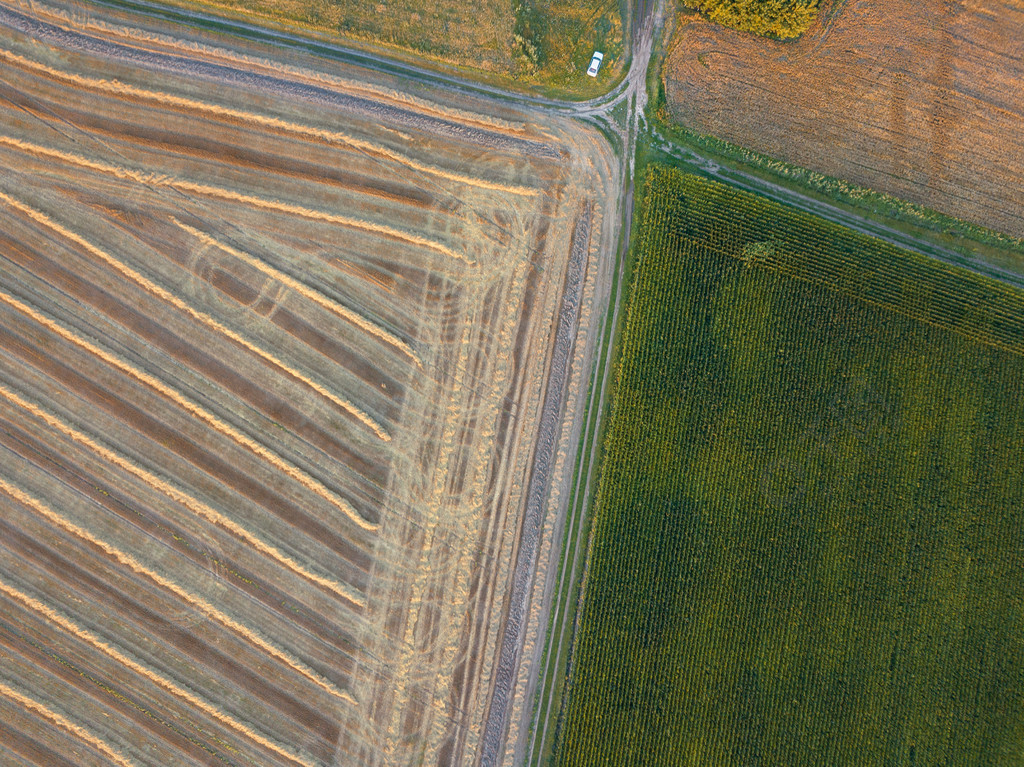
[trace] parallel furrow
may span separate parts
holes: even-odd
[[[249,341],[211,316],[195,308],[150,280],[105,251],[89,242],[40,211],[0,191],[0,200],[37,222],[47,227],[86,250],[144,289],[172,305],[180,311],[210,327],[308,387],[356,419],[376,434],[382,441],[390,441],[391,437],[379,424],[357,406],[334,394],[272,353]]]
[[[357,606],[365,607],[365,600],[342,583],[314,573],[271,544],[266,542],[235,522],[201,501],[186,493],[121,455],[105,447],[83,433],[68,425],[52,414],[0,384],[0,396],[27,412],[53,429],[87,448],[105,460],[142,480],[172,500],[208,521],[227,530],[269,558],[300,576],[334,593]]]
[[[224,626],[269,655],[284,663],[327,692],[354,705],[355,701],[347,691],[339,689],[284,651],[274,646],[254,631],[230,617],[201,597],[188,591],[175,582],[146,567],[133,557],[99,538],[67,519],[39,500],[0,477],[0,490],[24,506],[30,508],[55,526],[94,546],[119,563],[173,594],[211,619]]]
[[[334,224],[382,236],[434,251],[454,260],[464,262],[472,266],[476,263],[443,243],[385,225],[276,200],[270,200],[211,185],[196,183],[165,174],[148,172],[126,168],[7,136],[0,135],[0,144],[39,157],[54,159],[90,170],[152,187],[164,187],[186,192],[249,205],[256,208],[294,215],[311,220]]]
[[[0,694],[18,704],[59,728],[75,736],[103,755],[119,767],[135,767],[134,763],[126,758],[107,743],[89,731],[39,701],[24,694],[0,681]],[[0,590],[7,588],[0,581]]]
[[[275,753],[305,767],[313,767],[312,763],[305,760],[290,750],[270,740],[228,714],[218,709],[160,673],[137,662],[112,646],[90,631],[0,578],[0,592],[38,614],[68,633],[111,658],[137,674],[191,705],[217,721],[232,728],[254,742]],[[6,692],[0,684],[0,693]],[[131,764],[126,760],[118,764]]]
[[[365,530],[372,531],[377,530],[379,526],[362,518],[352,506],[310,475],[243,433],[159,380],[57,323],[16,297],[0,289],[0,301],[16,309],[58,335],[156,391],[196,417],[294,479],[313,492],[340,510],[352,521]]]
[[[386,330],[369,321],[340,303],[332,300],[301,282],[261,260],[253,257],[199,230],[185,224],[172,217],[175,224],[207,245],[218,248],[296,291],[300,294],[373,336],[391,345],[415,361],[418,366],[422,367],[422,361],[406,343]]]
[[[0,51],[0,58],[22,67],[77,86],[89,88],[114,95],[145,99],[166,105],[239,120],[298,135],[342,145],[401,164],[413,170],[431,175],[443,180],[487,190],[527,197],[534,197],[541,193],[538,189],[496,183],[477,177],[464,175],[426,164],[377,144],[336,131],[329,131],[251,112],[231,108],[130,85],[122,82],[84,76],[53,68],[7,51]]]

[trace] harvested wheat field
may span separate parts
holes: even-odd
[[[45,765],[446,765],[472,761],[487,714],[502,618],[560,311],[567,270],[575,246],[599,247],[602,187],[595,139],[566,125],[511,113],[489,118],[297,66],[199,42],[181,43],[37,5],[0,8],[0,544],[0,760]]]
[[[883,191],[1011,235],[1024,236],[1024,87],[1024,6],[1017,0],[982,3],[970,0],[834,0],[823,5],[818,20],[800,40],[782,43],[736,32],[697,18],[682,17],[665,70],[666,90],[672,115],[687,127],[825,174]]]

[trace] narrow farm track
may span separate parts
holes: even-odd
[[[65,6],[4,4],[0,14],[0,381],[0,654],[0,759],[45,764],[452,764],[476,757],[494,692],[514,557],[528,491],[537,430],[557,426],[547,377],[553,364],[561,371],[577,322],[556,323],[572,262],[572,302],[586,302],[596,286],[583,278],[615,232],[605,208],[616,164],[597,133],[561,118],[504,107],[497,118],[468,97],[451,104],[422,100],[295,59],[279,65],[244,47],[214,49],[124,26],[119,16],[82,15]],[[585,209],[591,226],[583,239],[572,228]]]

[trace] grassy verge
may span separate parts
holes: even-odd
[[[486,0],[469,12],[460,0],[381,0],[369,3],[341,0],[160,0],[168,8],[193,9],[228,18],[340,44],[422,66],[454,73],[492,85],[554,97],[577,99],[592,98],[609,91],[624,75],[627,64],[623,30],[628,10],[624,0],[516,0],[511,5],[505,0]],[[585,71],[594,50],[604,50],[606,59],[597,79],[586,76]]]
[[[517,0],[517,29],[521,19],[529,19],[522,27],[529,31],[524,48],[535,53],[535,57],[518,55],[520,65],[514,73],[521,81],[567,93],[596,96],[607,91],[616,79],[616,74],[625,72],[624,22],[629,17],[625,0]],[[605,58],[597,79],[586,76],[585,71],[595,50],[603,51]]]

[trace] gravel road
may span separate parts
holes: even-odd
[[[512,585],[496,677],[479,763],[483,767],[494,767],[503,752],[509,702],[521,656],[524,626],[546,500],[557,435],[560,430],[566,384],[577,330],[581,294],[590,242],[591,211],[589,207],[577,218],[572,240],[572,250],[567,270],[544,403],[542,411]]]

